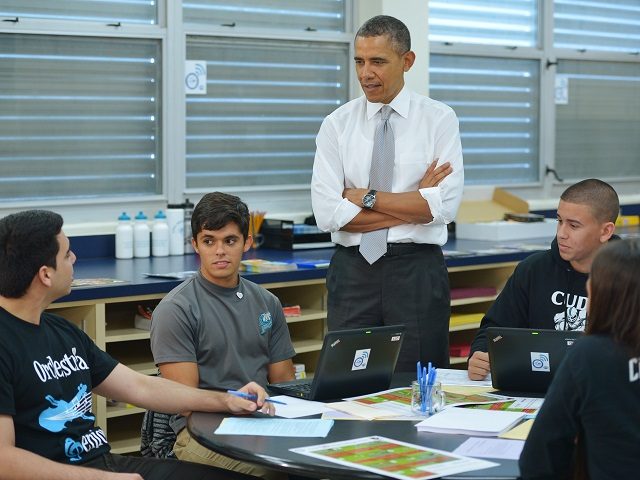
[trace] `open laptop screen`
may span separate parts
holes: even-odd
[[[404,336],[405,326],[399,325],[334,331],[326,333],[313,380],[300,380],[269,385],[269,390],[279,393],[314,400],[331,400],[371,393],[387,389],[390,384]],[[297,386],[310,383],[305,393]]]
[[[487,331],[489,356],[492,382],[493,387],[502,391],[528,393],[545,393],[549,386],[554,375],[562,361],[568,349],[582,335],[582,331],[570,331],[497,327],[488,327]]]

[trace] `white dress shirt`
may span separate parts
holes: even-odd
[[[415,93],[404,87],[390,104],[393,109],[390,119],[395,138],[395,159],[392,192],[418,191],[429,205],[433,218],[429,224],[405,224],[389,228],[388,243],[410,242],[444,245],[447,239],[446,225],[454,220],[461,201],[464,179],[462,152],[459,133],[458,119],[452,109],[444,104]],[[316,140],[317,148],[314,163],[311,186],[312,204],[317,223],[322,230],[332,232],[332,241],[344,246],[360,245],[362,233],[351,233],[339,230],[349,222],[361,211],[361,207],[343,198],[342,193],[345,188],[368,188],[375,128],[380,119],[381,103],[371,103],[363,96],[344,104],[324,119]],[[453,170],[437,187],[418,189],[418,185],[428,167],[437,158],[439,165],[449,161]]]

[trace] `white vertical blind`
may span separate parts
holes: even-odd
[[[532,182],[538,179],[539,62],[535,60],[526,60],[448,55],[430,55],[430,96],[452,107],[459,118],[465,168],[465,180],[467,184],[483,184],[497,182],[502,184]]]
[[[160,42],[156,40],[139,40],[38,35],[0,34],[0,199],[8,201],[55,198],[85,198],[124,195],[161,194],[161,138]]]
[[[58,20],[85,21],[110,23],[141,24],[157,24],[157,0],[22,0],[18,1],[0,0],[0,17],[37,18],[35,19]]]
[[[348,45],[338,44],[229,39],[214,37],[189,37],[187,45],[187,59],[206,60],[208,70],[207,95],[187,95],[187,137],[186,141],[187,189],[287,185],[309,186],[315,150],[315,136],[324,117],[347,100],[348,68]]]
[[[212,25],[225,25],[239,27],[252,27],[291,30],[316,30],[340,32],[345,32],[345,0],[192,0],[183,0],[184,22]]]
[[[456,44],[460,43],[522,47],[534,47],[537,43],[537,5],[536,0],[429,0],[429,41],[434,42],[439,42]]]
[[[636,54],[640,52],[640,1],[636,0],[554,0],[554,47],[559,48],[564,48],[593,51],[626,52]]]
[[[589,177],[611,178],[640,177],[640,63],[600,62],[561,60],[558,66],[558,74],[568,77],[568,103],[556,105],[556,166],[560,176],[569,179]]]

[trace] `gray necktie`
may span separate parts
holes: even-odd
[[[393,131],[389,119],[393,111],[390,106],[384,105],[381,110],[381,119],[376,128],[374,139],[369,188],[386,192],[391,192],[395,154],[395,144]],[[359,251],[371,265],[387,252],[387,238],[388,228],[363,233]]]

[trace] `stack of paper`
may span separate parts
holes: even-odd
[[[521,412],[483,410],[451,407],[444,410],[415,425],[419,431],[425,431],[437,433],[462,434],[476,436],[496,436],[510,429],[525,418],[525,414]]]

